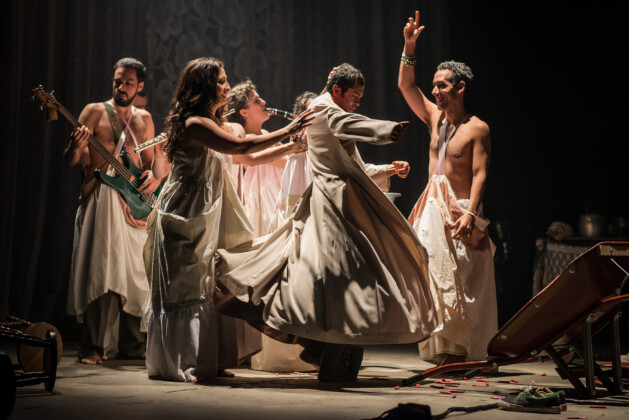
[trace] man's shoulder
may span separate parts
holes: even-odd
[[[477,117],[475,116],[471,116],[469,122],[469,126],[471,130],[475,133],[477,133],[483,135],[489,134],[490,130],[488,124]]]
[[[336,105],[332,99],[331,95],[330,94],[326,92],[326,93],[319,96],[312,100],[311,104],[310,104],[309,108],[315,110],[318,108],[327,107]]]
[[[95,113],[99,113],[106,112],[105,105],[103,102],[94,102],[96,103],[91,103],[87,104],[84,108],[84,112],[91,113],[89,114]]]
[[[151,113],[146,110],[142,109],[138,109],[136,108],[133,113],[133,115],[135,118],[139,118],[145,121],[149,120],[153,120],[152,119]]]

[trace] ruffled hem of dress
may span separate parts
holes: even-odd
[[[217,316],[210,299],[198,299],[193,301],[176,302],[165,304],[153,305],[153,309],[148,315],[148,327],[146,364],[148,376],[163,379],[177,381],[191,381],[209,379],[216,375],[218,368],[218,350],[217,343],[218,335]]]

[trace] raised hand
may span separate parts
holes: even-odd
[[[409,21],[404,28],[403,32],[404,36],[405,42],[410,43],[415,43],[420,33],[424,30],[424,26],[419,26],[420,16],[419,12],[417,10],[415,13],[415,18],[409,16]]]
[[[326,83],[326,85],[320,94],[321,95],[322,95],[327,92],[327,82],[329,82],[334,74],[338,69],[339,67],[337,66],[332,69],[329,74]]]
[[[393,141],[397,141],[402,134],[403,132],[410,123],[411,122],[405,121],[397,124],[393,129],[391,135],[391,140]]]
[[[308,109],[301,114],[296,118],[288,125],[284,128],[288,131],[287,135],[292,135],[298,133],[306,127],[312,124],[314,110]]]

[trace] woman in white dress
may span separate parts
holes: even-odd
[[[276,215],[277,198],[280,193],[285,165],[288,159],[287,155],[305,155],[305,149],[300,142],[280,144],[260,152],[233,156],[233,163],[247,166],[242,183],[244,207],[255,230],[254,237],[259,237],[266,234]],[[245,80],[234,87],[228,96],[228,107],[235,110],[229,117],[231,124],[239,124],[247,136],[267,133],[261,125],[271,117],[266,110],[266,102],[259,95],[254,84],[249,80]],[[279,372],[288,372],[314,370],[316,366],[303,362],[299,357],[301,346],[282,343],[262,334],[262,352],[251,356],[251,367],[256,370]]]
[[[280,190],[282,176],[287,159],[287,155],[304,150],[300,143],[279,144],[262,152],[233,156],[233,164],[245,164],[245,172],[242,187],[245,209],[254,228],[256,237],[265,235],[275,213],[277,196]],[[237,123],[243,127],[246,135],[258,135],[267,133],[261,125],[271,117],[266,110],[266,103],[259,95],[254,84],[249,80],[245,80],[234,87],[228,97],[228,107],[236,111],[228,117],[230,122]]]
[[[312,181],[312,177],[307,150],[303,152],[293,154],[288,157],[282,178],[281,185],[281,189],[277,201],[277,221],[274,225],[279,225],[289,216],[295,204],[305,191]],[[309,107],[310,102],[318,96],[315,92],[305,91],[296,98],[293,107],[293,114],[298,115]],[[299,135],[302,141],[307,142],[305,132]],[[269,231],[271,231],[274,226]]]
[[[222,154],[248,153],[261,150],[302,129],[309,124],[311,118],[307,112],[283,129],[264,135],[240,139],[222,128],[220,110],[225,103],[230,89],[222,62],[218,59],[206,57],[189,62],[182,74],[170,108],[167,124],[168,141],[165,150],[173,167],[157,204],[148,221],[148,239],[144,249],[144,259],[151,290],[147,315],[148,331],[146,364],[148,376],[181,381],[198,381],[216,376],[220,369],[236,363],[237,352],[232,349],[226,350],[222,339],[225,334],[212,300],[214,285],[214,253],[218,247],[230,247],[251,239],[251,227],[223,164]]]

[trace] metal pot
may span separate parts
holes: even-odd
[[[613,219],[611,226],[611,232],[612,236],[617,237],[625,237],[629,236],[629,217],[617,217]]]
[[[582,237],[594,238],[595,237],[603,237],[608,236],[608,224],[606,215],[586,214],[588,215],[581,215],[579,219],[579,232]]]

